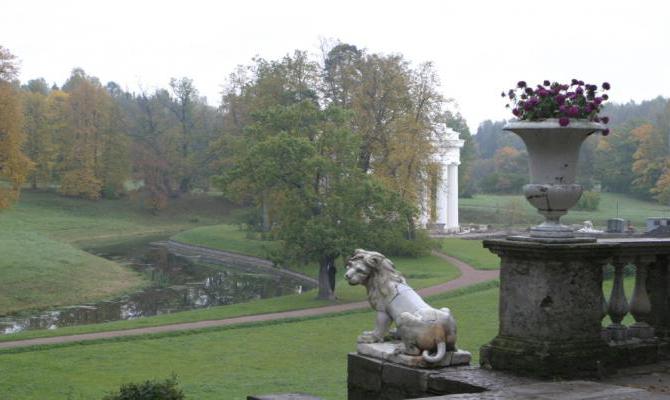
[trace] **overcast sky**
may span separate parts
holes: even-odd
[[[274,60],[298,48],[318,55],[320,38],[336,38],[373,52],[400,53],[414,63],[433,61],[440,76],[444,95],[453,99],[473,130],[482,120],[509,118],[499,92],[522,80],[537,84],[545,79],[566,81],[574,77],[592,83],[611,82],[610,98],[616,102],[639,101],[661,95],[670,97],[670,1],[602,1],[598,0],[524,1],[427,1],[306,0],[170,1],[125,0],[105,1],[57,1],[9,0],[0,5],[0,45],[9,48],[21,61],[21,81],[43,76],[49,83],[62,84],[74,67],[80,67],[105,82],[112,80],[131,91],[167,87],[170,77],[190,76],[211,105],[219,105],[221,87],[236,65],[249,63],[254,55]]]

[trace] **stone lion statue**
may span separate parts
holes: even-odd
[[[377,311],[375,330],[363,332],[358,339],[358,343],[367,343],[382,342],[389,331],[391,324],[395,322],[397,329],[396,333],[403,342],[405,354],[422,357],[427,363],[437,363],[445,357],[447,351],[455,351],[456,333],[456,322],[448,308],[436,309],[430,306],[409,286],[390,260],[378,252],[357,249],[347,262],[345,278],[350,285],[363,285],[367,290],[368,300],[372,308]]]

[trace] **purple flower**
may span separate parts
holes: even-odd
[[[555,96],[555,99],[558,105],[562,105],[565,103],[566,97],[565,95],[559,94]]]
[[[583,89],[582,87],[577,87],[575,91],[578,94],[582,94],[584,90]]]
[[[568,125],[570,121],[569,118],[565,117],[560,117],[558,121],[560,126],[564,127]]]
[[[611,87],[609,83],[608,82],[604,82],[602,85],[602,88],[605,90],[610,90]]]
[[[603,99],[601,98],[603,97],[596,97],[594,100],[594,104],[599,105],[601,104]]]
[[[601,119],[601,121],[605,124],[607,124],[609,121],[609,117],[605,116],[604,115]]]
[[[512,114],[517,117],[519,117],[521,115],[521,111],[517,108],[515,108],[512,110]]]
[[[525,93],[529,95],[532,95],[534,92],[532,88],[528,87],[525,88]]]
[[[591,103],[587,103],[585,107],[586,114],[587,113],[591,113],[593,110],[593,105]]]
[[[534,107],[536,105],[529,101],[530,102],[525,103],[524,106],[524,110],[527,111],[531,111]]]
[[[526,82],[524,81],[520,81],[517,83],[517,87],[519,88],[523,88],[526,87]]]
[[[602,135],[605,136],[606,136],[610,133],[610,129],[606,128],[608,129],[604,129],[602,132]]]
[[[569,107],[568,106],[563,104],[564,105],[560,105],[559,110],[562,114],[567,114],[569,109]]]
[[[578,117],[579,115],[579,107],[575,106],[570,106],[572,107],[569,107],[567,114],[570,117]]]
[[[501,93],[501,97],[506,97],[506,95],[504,91]]]
[[[608,100],[609,98],[610,97],[606,94],[604,94],[600,97],[604,100]]]
[[[548,80],[544,80],[543,85],[548,87],[549,86],[551,85],[550,81]]]
[[[571,81],[571,85],[576,85],[580,82],[576,79],[572,79]]]
[[[584,85],[584,81],[580,80],[578,81],[578,85]]]

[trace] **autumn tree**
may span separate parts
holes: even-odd
[[[403,203],[400,198],[357,167],[359,140],[349,128],[348,113],[337,107],[322,109],[313,100],[303,100],[286,106],[279,105],[255,114],[246,139],[246,150],[239,158],[235,166],[226,172],[220,182],[226,194],[235,198],[249,195],[259,203],[270,200],[274,210],[273,233],[283,244],[283,255],[292,261],[316,261],[319,266],[319,298],[334,299],[336,262],[337,257],[349,254],[356,246],[372,245],[383,250],[403,239],[401,233],[407,231],[407,215],[416,211]]]
[[[25,140],[25,135],[23,131],[23,121],[22,108],[20,96],[13,81],[18,73],[15,57],[6,49],[0,46],[0,180],[0,209],[9,207],[19,196],[21,187],[33,164],[22,151],[22,147]]]
[[[62,140],[62,147],[60,168],[62,172],[60,192],[66,195],[97,199],[104,195],[114,197],[122,190],[122,185],[128,174],[127,142],[116,107],[110,96],[96,78],[89,77],[82,70],[76,69],[63,87],[68,91],[68,129]]]
[[[28,82],[23,88],[23,102],[24,128],[26,135],[26,141],[24,145],[24,149],[27,155],[35,164],[29,179],[33,189],[37,188],[39,184],[50,184],[52,180],[52,174],[57,151],[54,134],[55,130],[52,121],[52,117],[59,118],[50,112],[49,89],[44,79],[36,79]]]

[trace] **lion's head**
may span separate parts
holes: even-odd
[[[375,308],[377,304],[383,303],[383,298],[392,297],[396,294],[395,283],[407,284],[401,273],[396,270],[392,262],[381,253],[361,249],[357,249],[347,262],[346,267],[345,278],[350,285],[364,285],[368,291],[368,298]]]

